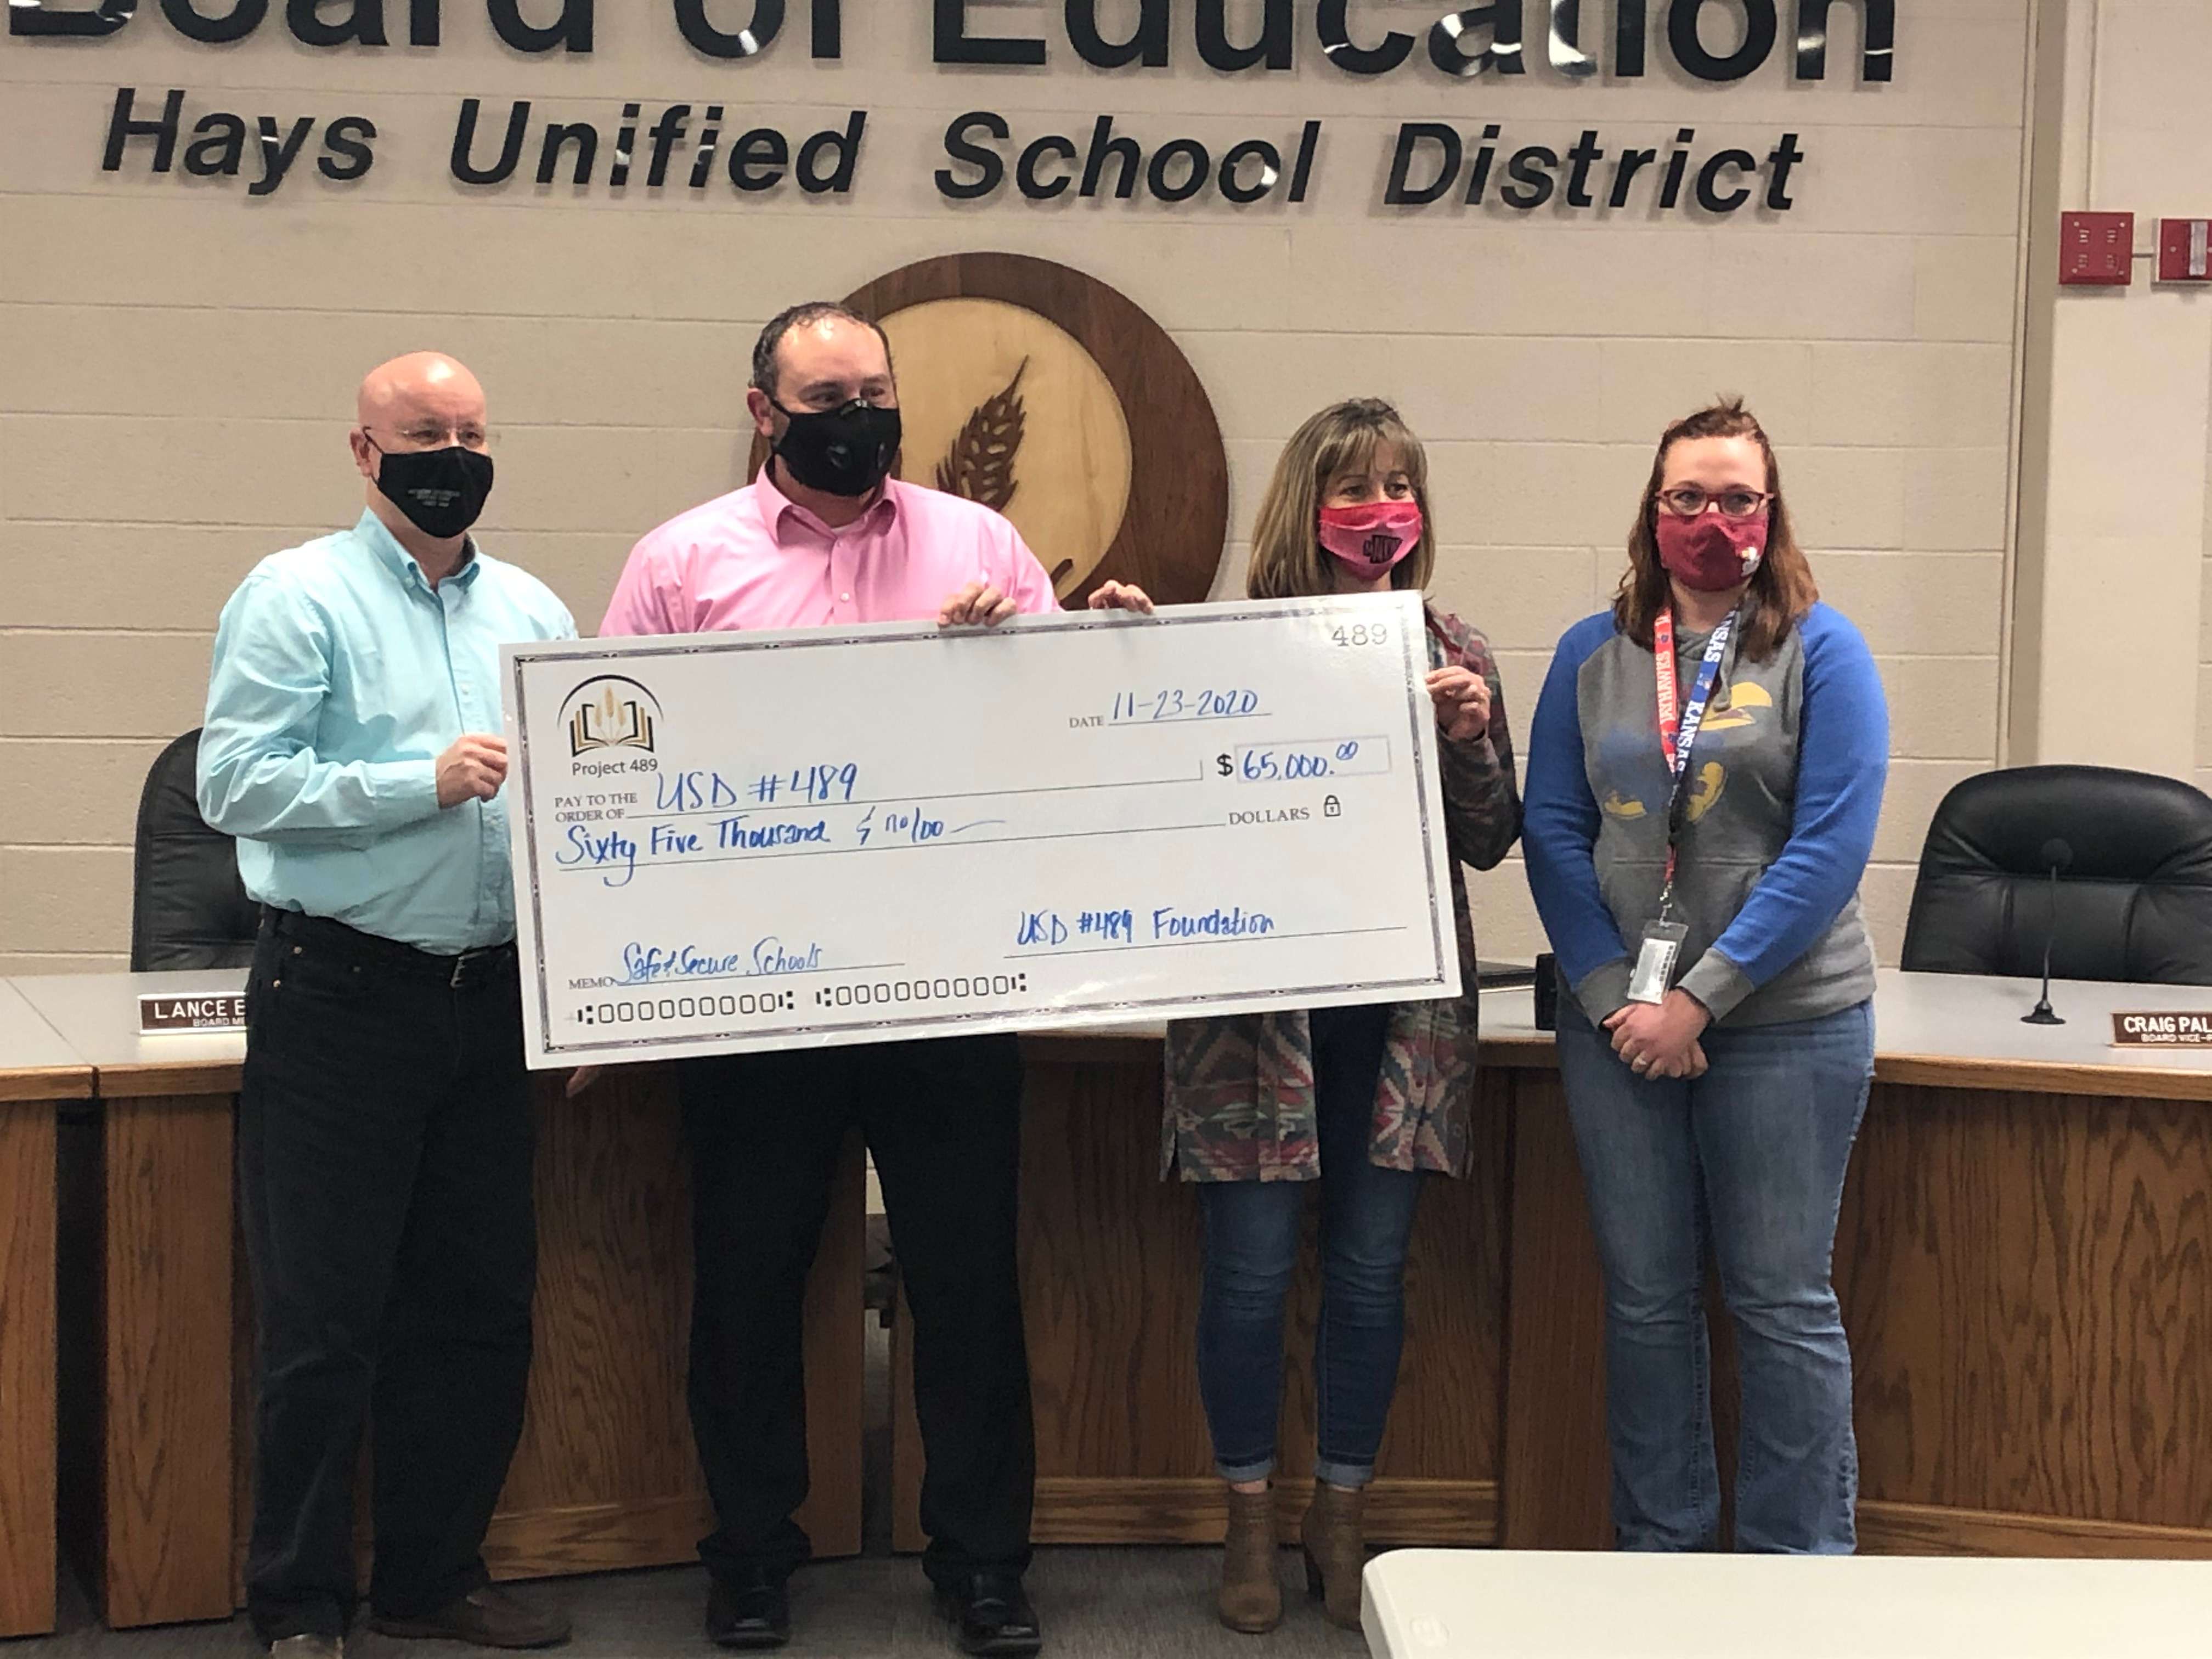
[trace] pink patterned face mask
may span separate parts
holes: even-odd
[[[1319,513],[1318,540],[1324,550],[1364,579],[1371,580],[1389,571],[1417,547],[1424,525],[1420,508],[1414,501],[1386,501],[1351,506],[1322,507]]]

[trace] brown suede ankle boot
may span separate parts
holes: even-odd
[[[1330,1621],[1348,1630],[1361,1628],[1362,1577],[1367,1557],[1363,1527],[1365,1489],[1347,1489],[1317,1481],[1314,1499],[1304,1520],[1303,1539],[1310,1595],[1323,1601]]]
[[[1280,1621],[1282,1610],[1272,1492],[1240,1492],[1232,1488],[1228,1491],[1228,1523],[1218,1607],[1221,1623],[1235,1631],[1253,1635],[1272,1632]]]

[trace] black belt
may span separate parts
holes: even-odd
[[[451,955],[432,952],[358,930],[334,920],[264,906],[262,911],[263,927],[278,938],[331,951],[352,962],[413,978],[441,981],[456,989],[472,988],[516,969],[518,948],[513,941]]]

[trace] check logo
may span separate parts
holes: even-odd
[[[601,749],[631,748],[653,752],[662,710],[656,696],[641,683],[624,676],[605,676],[585,683],[571,692],[563,705],[562,720],[568,732],[572,758]]]

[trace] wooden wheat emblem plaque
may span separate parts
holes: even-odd
[[[1018,488],[1013,468],[1024,432],[1025,410],[1018,389],[1029,360],[1025,357],[1006,387],[976,407],[957,435],[946,456],[935,471],[939,489],[971,500],[1004,513]]]

